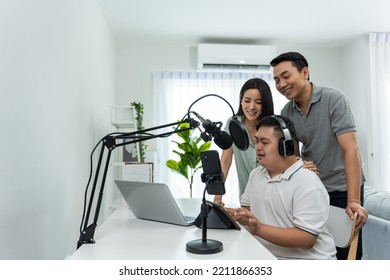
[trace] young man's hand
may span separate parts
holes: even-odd
[[[240,208],[235,208],[237,209],[230,208],[226,208],[226,209],[229,214],[233,219],[241,224],[241,225],[246,226],[249,232],[254,235],[257,235],[261,225],[260,221],[256,218],[249,208],[242,207]]]

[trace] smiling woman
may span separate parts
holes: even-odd
[[[153,109],[155,118],[155,123],[165,123],[175,121],[182,118],[193,101],[207,94],[216,94],[224,98],[231,104],[233,108],[238,108],[238,98],[241,87],[248,79],[257,78],[261,78],[267,81],[273,91],[273,95],[275,106],[275,111],[280,112],[281,107],[285,104],[286,99],[274,90],[271,73],[260,74],[258,73],[242,73],[236,72],[232,73],[204,72],[165,72],[154,74],[154,95],[155,97]],[[181,177],[168,171],[164,161],[172,157],[172,151],[174,147],[171,141],[167,139],[162,139],[156,143],[159,156],[156,160],[156,181],[165,182],[170,186],[171,190],[176,197],[188,197],[186,183]],[[217,98],[211,96],[203,99],[195,104],[192,110],[196,112],[206,119],[223,122],[223,128],[226,124],[226,122],[232,115],[231,108],[224,102]],[[233,162],[232,168],[225,185],[229,190],[224,197],[224,203],[231,205],[235,205],[239,204],[238,183],[236,169]],[[194,178],[193,197],[201,197],[204,187],[201,181],[200,175]],[[217,150],[221,156],[221,150],[213,143],[210,149]],[[208,199],[213,200],[210,196]]]

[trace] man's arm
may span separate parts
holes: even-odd
[[[232,216],[233,219],[237,221],[241,224],[247,227],[251,234],[258,236],[274,244],[281,246],[293,248],[311,248],[316,244],[317,236],[305,231],[298,228],[275,227],[273,226],[262,224],[253,214],[248,208],[240,208],[238,209],[229,209],[228,213]]]
[[[361,174],[360,159],[356,136],[356,132],[349,132],[341,135],[337,137],[340,147],[343,153],[344,159],[345,170],[347,189],[347,205],[346,212],[352,220],[353,218],[353,213],[356,212],[358,213],[358,217],[356,225],[356,230],[359,230],[365,223],[367,219],[368,215],[366,210],[361,206],[360,189],[361,185],[360,182]]]

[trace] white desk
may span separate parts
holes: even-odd
[[[186,251],[186,243],[193,240],[202,238],[202,230],[195,226],[185,227],[150,221],[136,219],[128,208],[118,208],[96,231],[95,236],[96,244],[83,244],[69,259],[74,260],[127,260],[131,259],[136,260],[175,260],[173,259],[186,260],[190,259],[197,260],[220,259],[226,260],[231,259],[239,259],[252,260],[261,259],[272,260],[277,259],[243,227],[241,230],[207,229],[207,239],[214,239],[222,242],[224,248],[222,252],[214,254],[202,255],[190,253]]]

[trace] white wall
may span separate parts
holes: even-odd
[[[98,140],[109,131],[110,106],[113,102],[114,84],[114,44],[104,18],[98,5],[94,0],[37,0],[33,1],[13,0],[1,1],[0,16],[0,120],[1,124],[0,133],[0,259],[64,259],[75,250],[79,235],[84,189],[88,178],[89,166],[89,154]]]
[[[136,41],[128,40],[120,40],[116,42],[116,92],[115,101],[116,105],[124,106],[129,105],[133,101],[144,103],[144,109],[145,113],[144,118],[145,127],[155,126],[160,124],[153,123],[152,112],[153,97],[152,88],[152,73],[162,71],[188,71],[194,69],[191,63],[194,63],[195,49],[196,44],[189,42],[180,43],[170,42]],[[188,108],[182,108],[184,112]]]
[[[367,134],[368,128],[368,117],[370,113],[370,110],[366,104],[370,104],[367,99],[370,97],[370,81],[368,39],[368,34],[357,37],[346,46],[343,49],[342,61],[343,69],[343,81],[345,93],[351,103],[351,107],[353,108],[357,129],[358,141],[362,159],[364,165],[363,166],[368,164],[368,142],[370,139]]]

